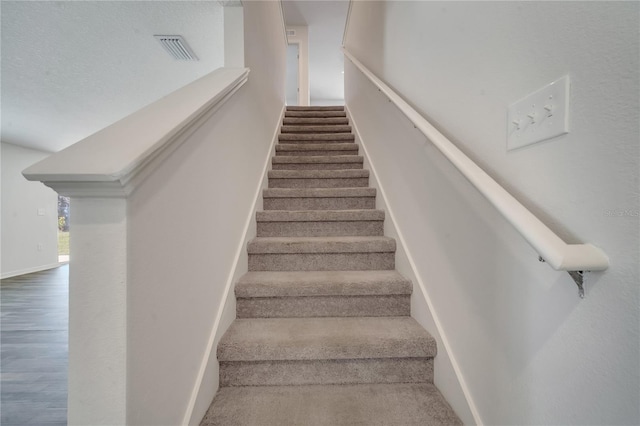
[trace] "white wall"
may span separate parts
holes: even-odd
[[[5,278],[58,266],[57,229],[57,193],[38,182],[29,182],[21,175],[21,171],[51,154],[46,152],[25,148],[2,142],[0,155],[1,159],[1,240],[0,277]],[[38,212],[41,208],[44,214],[40,216]]]
[[[176,425],[185,421],[198,425],[218,387],[218,367],[215,358],[215,345],[235,316],[233,286],[234,280],[247,270],[244,239],[256,234],[253,221],[246,237],[244,232],[260,187],[273,138],[278,127],[284,102],[285,52],[286,45],[279,2],[250,2],[244,2],[245,48],[245,64],[250,68],[249,81],[205,124],[182,145],[131,195],[128,214],[130,284],[128,294],[128,420],[129,424]],[[210,358],[206,348],[213,328],[217,324],[215,340]]]
[[[578,299],[576,286],[566,273],[556,272],[538,261],[535,253],[513,229],[351,64],[345,65],[346,102],[368,150],[409,251],[426,286],[462,377],[479,420],[486,424],[637,424],[640,420],[637,403],[640,399],[639,358],[639,204],[638,199],[639,137],[639,3],[616,2],[354,2],[345,46],[363,63],[396,90],[483,168],[568,242],[590,242],[609,254],[612,266],[606,272],[586,274],[586,299]],[[572,80],[570,131],[569,135],[514,151],[506,152],[506,106],[568,72]],[[451,378],[440,376],[436,365],[436,382],[447,398]],[[450,400],[455,407],[464,403]]]
[[[224,67],[244,67],[244,36],[243,13],[243,8],[235,5],[228,5],[224,7]]]

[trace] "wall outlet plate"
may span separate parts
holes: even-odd
[[[507,150],[511,150],[535,143],[543,141],[565,134],[569,132],[569,107],[570,79],[567,75],[514,103],[508,108],[507,121]]]

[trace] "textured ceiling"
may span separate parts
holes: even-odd
[[[1,5],[2,44],[1,78],[2,141],[54,152],[78,141],[124,117],[159,98],[223,65],[224,57],[222,6],[216,1],[185,2],[181,1],[3,1]],[[182,34],[200,60],[196,62],[183,62],[172,59],[154,38],[154,34]]]
[[[344,99],[344,81],[342,72],[344,68],[343,55],[341,51],[342,40],[348,8],[348,1],[300,1],[283,1],[283,5],[286,24],[292,26],[307,26],[309,35],[309,73],[311,101]]]

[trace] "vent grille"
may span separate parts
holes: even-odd
[[[154,36],[170,55],[173,58],[177,60],[188,61],[197,61],[198,59],[182,36],[178,35],[156,35]]]
[[[286,30],[286,35],[289,36],[296,36],[296,30]]]

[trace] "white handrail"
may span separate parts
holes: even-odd
[[[285,44],[287,47],[289,43],[288,40],[286,25],[286,21],[285,17],[284,8],[282,1],[283,0],[280,0],[279,3],[280,12],[282,23],[282,27]]]
[[[554,270],[569,271],[598,271],[607,269],[610,261],[604,252],[591,244],[567,244],[525,207],[477,165],[396,93],[369,70],[343,47],[344,55],[392,102],[397,106],[400,110],[440,151],[465,177],[518,231],[538,253],[541,259],[548,263]],[[575,274],[571,275],[576,279]]]
[[[347,14],[345,22],[345,26],[343,31],[342,46],[346,46],[346,39],[348,34],[350,21],[353,2],[352,0],[349,0]]]

